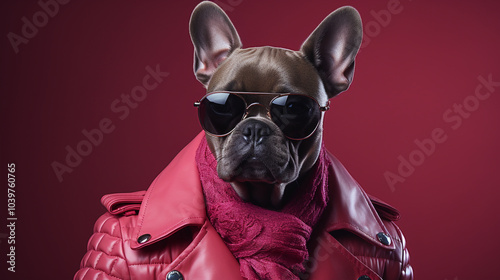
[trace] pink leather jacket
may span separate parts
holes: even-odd
[[[81,262],[81,267],[73,279],[114,279],[208,280],[215,279],[241,279],[238,263],[207,219],[195,158],[195,153],[203,133],[188,144],[154,181],[147,191],[106,195],[101,199],[108,212],[99,218],[95,224],[93,234],[88,243],[88,250]],[[322,280],[373,279],[398,280],[414,279],[403,235],[393,221],[399,218],[397,210],[378,200],[368,197],[340,163],[332,156],[333,166],[329,172],[329,190],[331,195],[328,209],[310,242],[310,259],[306,266],[309,272],[300,279]]]

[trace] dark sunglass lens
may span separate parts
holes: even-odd
[[[245,111],[245,103],[241,98],[235,95],[227,93],[215,93],[207,96],[203,99],[199,107],[199,116],[200,122],[203,128],[210,133],[217,135],[223,135],[228,133],[236,126],[243,116]]]
[[[287,95],[275,98],[271,105],[271,116],[274,123],[281,129],[285,136],[294,139],[300,139],[308,137],[316,129],[321,117],[321,112],[316,101],[308,97],[300,95]]]

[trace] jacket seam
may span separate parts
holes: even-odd
[[[98,227],[97,232],[101,233],[105,233],[103,232],[102,231],[102,230],[104,226],[105,223],[109,220],[113,218],[117,218],[113,216],[115,215],[107,217],[106,218],[106,219],[100,223],[99,228]]]
[[[91,248],[86,250],[88,250],[88,252],[84,257],[82,260],[81,264],[85,267],[87,265],[90,258],[91,253],[89,252],[93,250],[92,248]]]
[[[407,257],[408,251],[404,249],[402,249],[402,259],[400,267],[400,272],[399,279],[402,279],[403,273],[403,271],[405,271],[409,264],[409,263],[405,261]]]
[[[108,256],[113,258],[114,259],[125,259],[121,257],[121,256],[109,254],[103,252],[99,250],[94,249],[90,249],[89,252],[94,251],[92,252],[102,253]]]
[[[99,239],[96,241],[95,250],[96,248],[96,252],[98,248],[101,243],[104,238],[105,235],[109,235],[109,234],[102,232],[99,231],[98,233],[100,233]]]
[[[88,271],[92,269],[93,270],[101,272],[110,277],[117,279],[123,280],[123,278],[121,278],[111,275],[105,271],[101,269],[95,268],[88,268],[84,276],[86,276],[87,273],[88,275]],[[80,279],[84,279],[83,277]]]
[[[201,229],[207,231],[203,234],[206,235],[198,239],[196,244],[193,244],[193,246],[191,250],[187,253],[185,257],[176,264],[173,268],[176,268],[180,266],[195,250],[201,242],[206,236],[208,232],[207,227],[208,220],[207,219]]]
[[[125,255],[124,242],[121,219],[117,218],[117,220],[119,224],[120,233],[121,247],[123,254],[124,260],[127,266],[128,276],[129,279],[131,279],[130,270],[130,266],[127,258]],[[116,263],[117,262],[115,262],[112,267],[113,268]]]
[[[96,268],[97,268],[99,261],[104,253],[105,252],[99,251],[98,250],[99,254],[93,266]]]
[[[409,264],[408,258],[408,254],[409,254],[406,248],[406,244],[402,244],[404,243],[401,241],[400,241],[402,246],[401,247],[401,259],[400,270],[400,274],[399,278],[402,279],[403,273],[406,269]],[[395,225],[396,224],[392,225],[395,227],[398,237],[402,236],[403,234],[400,228]]]
[[[85,272],[81,278],[83,280],[84,280],[86,275],[87,275],[91,268],[89,267],[88,266]]]
[[[102,251],[98,251],[99,253],[99,255],[95,263],[94,267],[90,267],[89,269],[93,269],[99,271],[100,271],[111,277],[119,279],[122,279],[115,276],[111,275],[111,271],[112,271],[117,262],[117,260],[121,257],[110,255]],[[112,265],[111,265],[109,273],[101,269],[98,269],[97,266],[98,263],[104,253],[106,255],[114,258]]]
[[[131,264],[128,266],[137,266],[152,265],[169,265],[172,263],[145,263],[143,264]]]

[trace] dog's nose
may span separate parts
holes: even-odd
[[[255,120],[248,120],[245,124],[241,131],[242,131],[243,139],[248,143],[253,143],[254,145],[258,145],[262,143],[264,139],[270,135],[271,133],[271,128],[265,123],[261,121]]]

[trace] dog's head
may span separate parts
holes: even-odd
[[[287,186],[311,169],[317,160],[321,148],[323,115],[329,106],[329,99],[346,90],[352,82],[355,57],[362,41],[362,24],[358,13],[353,7],[341,7],[325,18],[306,40],[299,51],[270,47],[243,48],[238,33],[225,13],[217,5],[210,2],[202,2],[194,9],[190,23],[190,32],[194,48],[194,70],[196,77],[207,89],[208,95],[198,103],[200,116],[210,148],[217,160],[217,170],[220,178],[230,183],[241,198],[265,206],[280,207]]]

